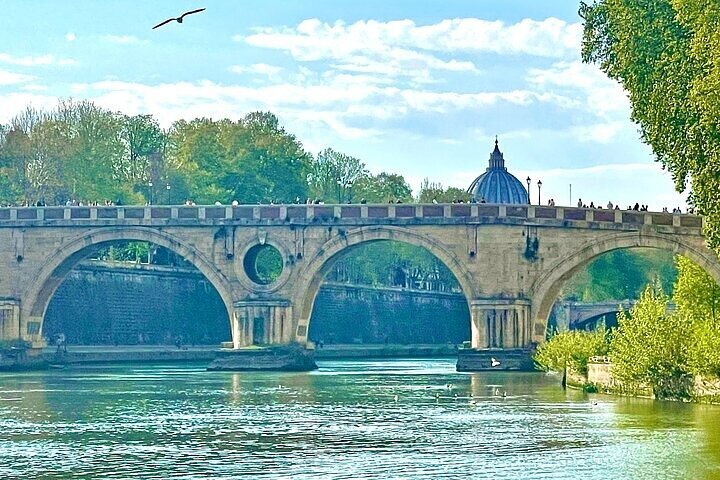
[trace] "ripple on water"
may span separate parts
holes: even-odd
[[[0,399],[22,398],[0,402],[0,478],[44,476],[87,478],[224,478],[292,479],[531,478],[574,478],[598,479],[653,478],[709,478],[720,469],[720,409],[703,410],[689,404],[666,410],[653,407],[653,403],[632,403],[606,396],[593,406],[586,395],[562,391],[553,378],[538,374],[456,374],[452,360],[321,362],[321,370],[307,374],[203,372],[198,366],[107,367],[0,378]],[[508,398],[495,395],[496,389],[508,390]]]

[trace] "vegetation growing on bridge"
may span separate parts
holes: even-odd
[[[691,201],[705,218],[704,224],[710,245],[720,252],[720,131],[717,120],[720,110],[720,98],[717,87],[720,77],[720,64],[717,53],[720,48],[720,38],[717,34],[720,23],[720,4],[715,0],[596,0],[591,4],[581,3],[580,14],[584,19],[583,60],[597,64],[610,77],[620,82],[628,94],[632,108],[632,118],[640,125],[643,140],[651,146],[659,162],[672,173],[678,192],[692,185]]]
[[[671,297],[664,293],[658,283],[647,285],[637,304],[627,312],[621,311],[618,316],[618,326],[606,335],[604,330],[597,332],[561,332],[539,347],[535,357],[539,367],[545,370],[561,370],[566,366],[584,374],[589,357],[607,353],[613,365],[613,376],[627,385],[649,385],[658,398],[684,398],[688,396],[687,380],[697,375],[720,377],[720,288],[710,275],[685,257],[676,256],[678,275]],[[668,310],[668,301],[674,302],[677,308],[673,311]]]

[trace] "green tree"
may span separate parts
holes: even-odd
[[[472,195],[465,190],[455,187],[449,187],[445,188],[439,183],[432,182],[427,178],[425,178],[422,183],[418,197],[418,203],[450,203],[458,201],[469,202]]]
[[[335,263],[328,279],[332,281],[378,286],[395,286],[445,291],[461,291],[458,281],[446,265],[426,249],[395,241],[378,241],[359,245],[351,249],[339,259]]]
[[[586,302],[598,302],[612,300],[637,299],[648,284],[660,283],[663,291],[669,294],[672,290],[677,275],[677,271],[674,266],[674,258],[672,252],[656,249],[635,248],[618,250],[601,255],[577,272],[566,284],[563,288],[562,298]]]
[[[720,126],[717,121],[720,111],[720,97],[717,86],[720,82],[720,60],[716,54],[720,47],[720,4],[715,0],[597,0],[591,4],[581,3],[580,14],[584,20],[583,61],[596,63],[609,77],[619,81],[626,91],[632,105],[632,117],[640,126],[643,140],[651,146],[657,158],[672,174],[678,191],[683,191],[692,184],[691,200],[705,219],[704,226],[710,246],[720,250]]]
[[[356,201],[364,199],[369,203],[382,203],[395,202],[399,201],[405,203],[413,202],[412,192],[411,188],[402,175],[381,172],[379,175],[368,175],[360,177],[354,184],[351,191],[353,195],[349,196]]]
[[[357,158],[336,151],[328,147],[319,153],[311,162],[307,179],[310,187],[310,193],[314,198],[324,200],[329,203],[334,202],[342,203],[353,200],[348,196],[357,191],[359,181],[368,177],[369,173],[364,164]]]
[[[151,187],[160,186],[163,180],[168,180],[168,174],[163,163],[166,140],[165,134],[160,127],[157,121],[150,115],[123,116],[120,134],[125,147],[122,161],[116,166],[116,174],[133,185],[133,190],[143,195],[147,201],[151,201]]]
[[[689,345],[688,360],[690,370],[696,374],[720,376],[720,287],[709,274],[692,261],[682,256],[676,256],[679,272],[672,298],[676,306],[677,313],[688,325],[692,325],[692,340]]]
[[[613,364],[612,371],[614,377],[630,386],[650,386],[657,398],[682,398],[688,395],[685,382],[690,373],[687,354],[693,327],[679,315],[667,312],[668,298],[658,287],[649,285],[629,312],[621,311],[618,315],[618,328],[614,330],[609,354]]]
[[[602,327],[592,332],[574,330],[570,331],[557,332],[546,342],[538,347],[534,359],[539,369],[545,371],[563,372],[566,367],[577,373],[587,374],[587,363],[591,357],[607,355],[609,347],[609,332]]]

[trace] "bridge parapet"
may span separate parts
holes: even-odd
[[[479,204],[354,204],[332,205],[293,205],[186,206],[104,206],[10,207],[0,208],[0,227],[35,226],[119,225],[289,225],[335,224],[353,226],[388,224],[408,225],[413,224],[504,224],[538,226],[555,226],[620,230],[637,230],[641,228],[671,232],[682,229],[689,233],[700,233],[703,217],[685,214],[525,205]]]

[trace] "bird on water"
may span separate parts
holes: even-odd
[[[201,9],[197,9],[186,12],[179,17],[174,18],[170,18],[152,27],[152,29],[155,29],[173,21],[175,21],[179,23],[183,23],[183,20],[185,16],[198,13],[203,11],[206,9],[204,8],[199,8]]]

